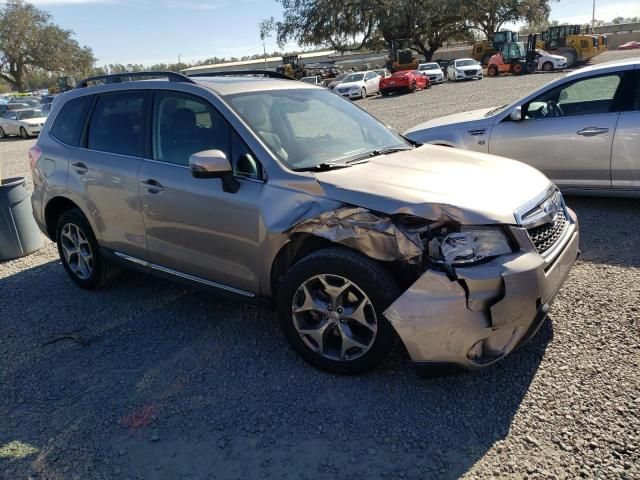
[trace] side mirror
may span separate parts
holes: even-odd
[[[189,168],[194,178],[219,178],[232,173],[232,168],[230,163],[223,152],[219,150],[207,150],[205,151],[197,152],[190,156],[189,161]]]
[[[518,122],[522,120],[522,108],[521,106],[517,106],[511,111],[510,116],[511,120]]]

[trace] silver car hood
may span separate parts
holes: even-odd
[[[425,130],[423,129],[455,124],[458,128],[462,122],[468,122],[482,120],[486,120],[490,121],[490,117],[486,118],[486,114],[494,108],[485,108],[477,110],[458,113],[441,117],[424,122],[411,128],[404,133],[406,135],[416,131]]]
[[[347,89],[353,88],[360,87],[364,85],[364,80],[360,80],[362,81],[344,83],[343,81],[336,86],[342,89],[345,88],[349,88]]]
[[[512,224],[516,222],[514,212],[550,187],[550,181],[539,171],[522,163],[500,157],[445,147],[426,145],[415,149],[372,158],[370,162],[341,169],[315,173],[316,178],[330,199],[388,214],[407,213],[431,220],[448,218],[464,224]]]

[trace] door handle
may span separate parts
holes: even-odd
[[[146,187],[149,193],[153,193],[153,194],[162,192],[163,188],[161,184],[155,180],[151,179],[148,179],[150,180],[139,182]]]
[[[88,167],[82,162],[76,162],[71,165],[77,170],[75,171],[79,174],[83,174],[87,172],[88,171]]]
[[[609,132],[609,128],[587,127],[577,132],[578,135],[589,137],[607,133]]]

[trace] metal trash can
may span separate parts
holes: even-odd
[[[0,262],[25,256],[36,251],[42,247],[41,233],[33,217],[31,201],[24,177],[3,179],[0,183]]]

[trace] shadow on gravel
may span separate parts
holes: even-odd
[[[91,293],[75,287],[56,261],[8,277],[0,284],[2,341],[0,355],[11,361],[1,363],[0,447],[16,440],[37,449],[24,458],[1,459],[0,472],[11,472],[7,478],[24,478],[32,473],[42,478],[183,478],[256,478],[263,475],[281,478],[459,478],[497,442],[506,436],[553,334],[550,321],[529,344],[498,365],[482,372],[425,380],[418,378],[403,352],[396,353],[382,369],[362,377],[338,377],[312,369],[293,354],[281,334],[274,313],[265,308],[237,303],[211,294],[137,274],[125,274],[114,287]]]
[[[582,261],[631,267],[640,267],[640,251],[637,240],[640,236],[640,210],[638,206],[639,199],[624,198],[574,197],[566,197],[567,205],[577,213],[580,225]]]

